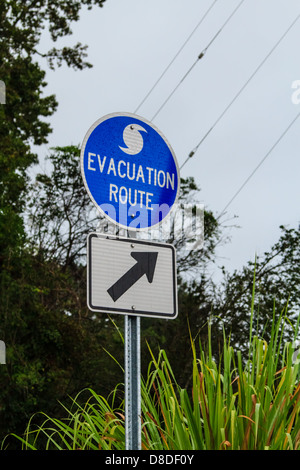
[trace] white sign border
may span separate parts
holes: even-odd
[[[119,227],[127,230],[139,232],[143,231],[147,231],[156,228],[169,217],[174,208],[178,200],[180,188],[180,171],[177,159],[175,154],[169,142],[163,134],[153,123],[142,117],[133,113],[125,112],[114,112],[106,115],[100,118],[90,127],[85,136],[81,145],[80,160],[81,173],[85,188],[91,200],[96,207],[100,214],[110,221],[110,222]],[[116,221],[109,216],[106,212],[102,210],[93,197],[89,189],[88,185],[86,181],[84,170],[84,154],[86,145],[89,138],[91,134],[98,125],[107,120],[117,116],[122,116],[131,117],[139,120],[143,122],[153,128],[161,137],[164,141],[168,147],[173,157],[176,166],[178,183],[176,197],[173,204],[168,213],[162,220],[155,224],[147,227],[137,227],[124,225]]]

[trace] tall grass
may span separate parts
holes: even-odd
[[[192,341],[193,359],[193,388],[192,399],[188,396],[187,391],[178,386],[165,353],[161,351],[157,362],[153,357],[153,372],[149,375],[144,398],[144,414],[149,417],[144,428],[146,438],[150,428],[152,437],[144,440],[145,448],[158,449],[188,449],[219,450],[223,449],[242,450],[268,449],[277,450],[293,450],[300,449],[300,421],[299,417],[300,405],[299,363],[292,363],[293,349],[292,342],[284,345],[282,354],[282,331],[283,319],[281,316],[278,323],[274,324],[269,344],[264,340],[254,336],[249,345],[249,360],[244,364],[239,350],[235,355],[228,339],[224,338],[222,361],[218,366],[213,358],[211,347],[205,353],[200,345],[200,354],[198,358]]]
[[[282,343],[285,320],[285,311],[276,322],[274,318],[269,342],[252,334],[252,327],[249,336],[249,357],[243,360],[240,352],[234,350],[225,334],[221,359],[218,364],[214,359],[209,333],[208,347],[205,352],[200,343],[197,355],[195,342],[191,340],[192,350],[191,360],[193,365],[192,388],[191,396],[177,382],[165,351],[161,349],[157,357],[152,354],[146,378],[142,382],[141,390],[142,398],[142,449],[149,450],[300,450],[300,404],[299,361],[293,361],[293,341],[287,344]],[[15,436],[21,443],[23,449],[109,449],[120,450],[125,448],[124,405],[116,406],[116,398],[123,389],[118,385],[107,400],[89,389],[89,398],[80,406],[80,395],[74,399],[71,407],[65,410],[68,414],[66,419],[57,419],[39,413],[39,418],[43,418],[40,425],[35,424],[36,416],[32,417],[23,436]],[[250,316],[252,325],[253,309]]]

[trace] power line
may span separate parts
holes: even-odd
[[[200,146],[219,122],[233,104],[237,99],[246,87],[258,72],[260,69],[275,50],[286,36],[291,29],[300,18],[300,13],[296,18],[281,37],[266,56],[242,87],[238,92],[233,99],[225,109],[220,115],[210,129],[206,133],[199,142],[190,153],[186,159],[181,166],[180,170],[182,169],[189,159],[193,157]]]
[[[151,120],[152,120],[156,117],[166,104],[173,95],[178,88],[189,74],[198,62],[199,60],[203,58],[208,49],[216,39],[225,27],[227,24],[237,11],[245,0],[241,0],[241,1],[238,5],[233,11],[218,31],[207,45],[198,56],[196,60],[180,81],[166,99],[159,108],[154,115]]]
[[[170,62],[159,77],[152,87],[140,103],[134,112],[136,113],[142,105],[147,99],[161,80],[173,63],[186,45],[198,28],[202,23],[210,11],[217,2],[219,0],[214,0],[210,7],[208,9],[202,17],[196,26],[184,42],[178,51]]]
[[[229,201],[221,212],[219,216],[218,215],[217,220],[224,214],[226,210],[246,185],[260,167],[269,156],[275,148],[287,133],[292,126],[300,116],[300,111],[297,115],[288,126],[278,139],[259,163],[236,192]]]
[[[205,53],[201,52],[194,63],[193,64],[180,81],[159,108],[153,116],[151,120],[152,122],[155,118],[163,108],[179,87],[192,70],[198,62],[204,55],[204,54]]]

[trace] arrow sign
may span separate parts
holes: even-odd
[[[111,297],[115,302],[131,287],[145,274],[149,283],[152,283],[157,259],[158,252],[132,252],[131,256],[138,262],[133,266],[114,284],[110,287],[107,291]]]
[[[131,238],[125,238],[113,235],[107,235],[99,233],[90,233],[88,236],[87,251],[87,305],[91,311],[136,316],[175,319],[178,313],[176,273],[176,251],[173,245]]]

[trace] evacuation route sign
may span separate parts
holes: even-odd
[[[124,228],[129,228],[134,230],[145,229],[158,225],[170,212],[178,197],[180,182],[179,172],[177,160],[171,146],[161,132],[150,122],[134,114],[126,113],[114,113],[101,118],[94,123],[85,136],[81,149],[81,171],[85,187],[91,199],[102,215],[106,216],[110,221]]]
[[[137,240],[132,238],[120,238],[110,235],[91,233],[88,237],[87,250],[88,254],[87,271],[87,302],[89,309],[93,311],[170,319],[174,319],[177,315],[176,256],[174,245]]]

